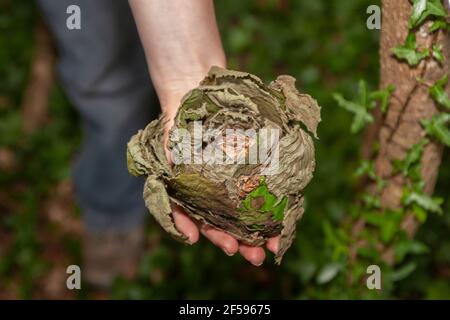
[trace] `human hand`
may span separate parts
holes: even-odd
[[[177,206],[173,206],[173,216],[176,228],[182,233],[188,237],[190,243],[196,243],[199,239],[199,235],[200,233],[213,243],[215,245],[224,251],[227,255],[231,256],[238,252],[247,260],[255,266],[260,266],[263,262],[265,258],[265,251],[263,247],[253,247],[240,243],[232,236],[211,226],[201,223],[198,225],[185,213],[181,207]],[[279,240],[279,235],[268,240],[265,245],[267,249],[274,253],[278,252]]]

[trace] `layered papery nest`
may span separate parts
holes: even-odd
[[[173,165],[167,161],[163,142],[164,126],[163,118],[153,121],[145,128],[132,137],[128,144],[127,155],[129,171],[133,174],[147,176],[144,191],[144,200],[150,212],[167,232],[181,241],[186,241],[186,237],[177,230],[172,219],[170,202],[178,204],[194,219],[228,233],[244,244],[255,246],[263,245],[267,239],[280,235],[280,246],[274,260],[279,263],[295,237],[296,225],[303,213],[303,190],[312,178],[315,166],[313,137],[317,138],[316,130],[320,120],[320,107],[310,95],[299,93],[295,87],[295,78],[286,75],[280,76],[268,85],[252,74],[213,67],[200,85],[187,93],[182,100],[169,135],[168,148],[172,153]]]

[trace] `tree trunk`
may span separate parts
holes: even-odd
[[[416,66],[412,67],[405,62],[397,59],[392,55],[391,48],[404,44],[408,33],[408,21],[413,8],[409,0],[382,0],[382,23],[380,45],[380,88],[385,88],[390,84],[395,85],[395,90],[390,99],[387,113],[383,116],[380,111],[375,114],[375,123],[366,131],[364,147],[362,149],[362,157],[371,158],[373,154],[370,148],[378,135],[379,150],[375,157],[375,164],[376,174],[387,183],[381,192],[373,185],[366,187],[372,192],[380,196],[380,203],[382,208],[396,209],[401,208],[401,201],[404,186],[408,183],[408,178],[399,173],[395,173],[392,164],[394,160],[402,160],[413,145],[420,141],[426,134],[420,123],[421,119],[429,119],[438,112],[438,108],[429,94],[429,88],[424,84],[432,84],[449,72],[450,46],[450,41],[445,33],[440,30],[430,34],[428,30],[430,22],[424,23],[416,33],[416,39],[419,51],[425,48],[431,49],[432,43],[441,45],[443,54],[445,59],[443,64],[439,64],[435,59],[429,58],[424,59]],[[443,146],[431,138],[431,142],[424,149],[421,160],[421,175],[425,184],[424,192],[431,195],[434,191],[442,156]],[[401,226],[411,238],[414,235],[419,224],[411,213],[407,213]],[[384,261],[389,264],[394,264],[394,253],[392,248],[380,245],[380,250]],[[365,227],[364,219],[360,219],[353,224],[352,230],[355,238]],[[356,258],[358,249],[366,244],[363,239],[351,247],[350,259],[354,262]],[[450,92],[448,84],[446,90]],[[422,83],[417,82],[420,78]]]
[[[433,83],[448,73],[450,45],[448,37],[440,30],[431,34],[427,32],[430,22],[423,24],[416,33],[418,48],[431,48],[432,43],[440,43],[445,59],[443,66],[434,59],[430,58],[424,60],[415,67],[411,67],[406,63],[395,59],[391,53],[391,48],[404,43],[408,30],[408,22],[412,9],[410,1],[406,0],[383,0],[382,5],[382,21],[380,51],[381,67],[381,75],[380,86],[383,88],[389,84],[394,84],[396,89],[391,98],[387,114],[383,120],[379,134],[380,149],[376,161],[376,173],[388,182],[381,194],[381,205],[385,208],[399,208],[403,187],[406,182],[406,178],[399,174],[393,174],[392,161],[396,159],[403,159],[410,148],[426,134],[419,121],[431,118],[438,110],[436,105],[430,96],[426,86],[418,83],[417,78],[423,79],[425,83]],[[438,171],[442,156],[442,145],[432,140],[425,148],[421,161],[421,172],[425,185],[425,191],[428,195],[433,192],[438,175]],[[403,225],[410,235],[414,233],[418,224],[409,216]]]

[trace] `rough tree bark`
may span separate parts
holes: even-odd
[[[441,44],[445,60],[443,66],[434,59],[425,59],[417,67],[411,67],[406,63],[395,59],[391,53],[391,48],[404,42],[408,32],[408,22],[412,9],[410,1],[406,0],[383,0],[382,5],[382,21],[380,49],[381,71],[380,86],[383,88],[389,84],[394,84],[396,89],[391,99],[385,119],[383,119],[379,134],[380,149],[376,161],[376,173],[388,182],[381,195],[381,206],[387,208],[399,208],[403,189],[406,180],[401,174],[393,174],[392,163],[393,159],[403,159],[409,149],[423,137],[425,136],[425,132],[421,125],[419,120],[431,118],[438,110],[436,105],[428,93],[428,88],[417,82],[417,78],[421,78],[427,83],[433,83],[448,73],[449,67],[450,44],[447,35],[440,30],[432,34],[427,32],[430,23],[425,23],[416,33],[418,48],[430,48],[433,42]],[[431,194],[434,189],[442,156],[442,145],[433,141],[425,147],[421,161],[422,169],[421,173],[425,183],[425,192]],[[410,215],[404,223],[404,227],[412,236],[418,225]]]
[[[372,149],[373,143],[376,139],[379,144],[379,150],[375,157],[375,164],[376,174],[386,181],[386,187],[379,193],[373,185],[368,187],[370,191],[379,194],[382,208],[396,209],[401,207],[401,200],[403,193],[403,188],[407,182],[407,178],[394,172],[392,162],[397,159],[403,159],[412,146],[418,142],[426,135],[419,121],[423,119],[429,119],[439,110],[427,91],[429,87],[416,81],[421,78],[424,83],[432,84],[449,72],[450,46],[450,40],[446,34],[440,30],[430,34],[428,30],[430,22],[424,24],[415,32],[419,51],[425,48],[431,49],[432,43],[439,43],[446,61],[440,65],[435,59],[429,58],[422,60],[417,66],[411,67],[406,62],[396,59],[391,52],[392,48],[404,43],[408,33],[408,21],[412,11],[412,6],[410,0],[382,0],[382,21],[380,45],[380,89],[392,83],[396,88],[390,99],[387,113],[383,116],[379,111],[374,115],[376,120],[366,131],[364,147],[362,149],[362,156],[367,159],[373,156]],[[437,178],[442,156],[443,146],[431,138],[431,142],[425,147],[421,160],[421,174],[425,183],[424,192],[430,195],[433,193]],[[411,238],[417,230],[418,223],[412,214],[407,214],[402,227]],[[392,248],[385,248],[380,245],[383,259],[387,264],[393,264],[394,257]],[[353,233],[357,234],[364,229],[364,220],[359,220],[353,226]],[[356,257],[356,249],[364,244],[363,240],[351,248],[351,257],[353,261]],[[446,90],[450,92],[448,84]]]

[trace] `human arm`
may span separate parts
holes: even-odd
[[[225,67],[225,56],[216,22],[213,4],[212,0],[151,0],[129,0],[144,49],[153,84],[159,98],[162,110],[168,120],[166,131],[171,127],[181,99],[186,92],[197,86],[207,73],[211,66]],[[265,251],[260,247],[252,247],[241,245],[230,235],[205,225],[200,225],[200,232],[212,242],[231,256],[238,251],[254,265],[260,265],[265,257]],[[199,240],[199,227],[178,207],[174,207],[173,214],[175,224],[177,228],[188,237],[191,244]],[[278,244],[277,239],[271,239],[267,245],[270,251],[275,251]]]

